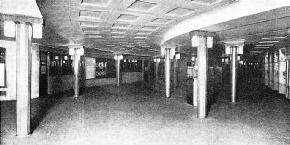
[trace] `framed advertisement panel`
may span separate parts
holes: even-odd
[[[95,58],[93,58],[85,57],[85,73],[86,71],[85,75],[86,73],[85,77],[86,76],[85,78],[87,79],[91,79],[96,77],[95,73],[96,69],[95,64],[96,66],[96,62]]]

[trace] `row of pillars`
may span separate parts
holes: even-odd
[[[198,78],[194,80],[193,97],[194,104],[197,104],[197,113],[199,118],[206,118],[207,108],[207,76],[208,62],[207,43],[207,39],[206,35],[200,35],[198,36],[199,42],[198,40],[199,43],[197,47],[197,57],[198,55],[197,64],[198,68],[197,74]],[[165,87],[166,97],[170,97],[170,69],[171,65],[170,58],[170,48],[165,48]],[[177,81],[175,80],[176,74],[174,74],[174,75],[174,81]],[[173,65],[174,69],[176,69],[176,65]]]
[[[17,136],[26,136],[30,134],[30,117],[31,79],[31,33],[31,23],[18,23],[16,29],[17,70],[17,76],[16,74],[17,82],[17,100],[16,104],[17,116]],[[207,109],[207,65],[208,60],[207,47],[207,39],[206,35],[198,35],[199,41],[197,48],[197,54],[198,76],[196,85],[197,87],[197,95],[198,117],[201,118],[206,118]],[[79,96],[79,74],[81,49],[76,47],[74,50],[74,75],[75,79],[74,86],[74,96],[77,97]],[[170,48],[166,48],[165,65],[165,81],[166,97],[170,97],[170,69],[171,65],[170,58]],[[232,102],[236,101],[235,97],[236,89],[236,65],[237,67],[236,58],[236,47],[232,47]],[[120,86],[120,59],[117,59],[117,85]],[[158,77],[158,65],[156,62],[156,77]],[[175,70],[174,78],[178,77]],[[173,67],[176,69],[176,63]],[[175,78],[174,81],[177,81]],[[176,82],[174,84],[176,85]]]
[[[193,87],[193,105],[198,107],[197,108],[197,117],[200,118],[206,118],[207,116],[207,104],[207,81],[208,59],[208,46],[207,48],[208,43],[207,42],[208,36],[212,36],[213,34],[207,32],[201,31],[194,31],[190,33],[191,37],[195,36],[195,38],[198,38],[197,41],[198,42],[196,46],[194,44],[193,47],[197,47],[197,72],[197,78],[194,78]],[[237,52],[238,48],[241,44],[240,40],[239,42],[234,42],[226,43],[226,45],[230,45],[231,53],[231,101],[232,103],[236,103],[236,97],[237,75]],[[170,97],[170,69],[171,65],[170,58],[170,48],[165,48],[165,87],[166,97]],[[177,77],[175,73],[174,75],[174,81],[176,81],[175,77]],[[173,65],[174,69],[175,69],[176,65]],[[196,42],[191,42],[195,44],[196,44]],[[192,40],[192,41],[196,41],[196,40]]]

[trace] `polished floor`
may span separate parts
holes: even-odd
[[[22,145],[283,145],[290,144],[290,101],[286,99],[281,95],[264,87],[257,79],[249,79],[245,78],[239,85],[238,95],[239,99],[237,104],[230,103],[230,97],[229,86],[225,84],[220,86],[214,102],[210,107],[207,119],[201,119],[197,118],[197,109],[187,103],[187,95],[190,95],[184,87],[173,92],[171,98],[164,98],[164,90],[161,84],[153,87],[149,87],[143,84],[137,84],[123,85],[119,88],[111,86],[88,88],[83,95],[78,98],[73,98],[71,92],[60,96],[43,97],[32,100],[31,107],[31,121],[32,135],[22,138],[16,136],[15,101],[9,101],[1,102],[1,144]]]

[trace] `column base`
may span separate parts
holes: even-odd
[[[17,137],[22,138],[28,137],[32,135],[30,134],[25,134],[23,135],[16,135]]]
[[[204,119],[208,118],[206,117],[208,116],[197,116],[197,118]]]

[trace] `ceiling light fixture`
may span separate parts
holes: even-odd
[[[275,44],[265,44],[263,45],[255,45],[259,47],[259,46],[263,47],[264,46],[273,46]]]
[[[280,41],[278,41],[261,41],[258,43],[276,43]]]
[[[86,35],[90,38],[104,38],[100,35]]]
[[[279,39],[283,39],[287,37],[281,37],[283,36],[279,37],[272,37],[260,38],[264,40]]]
[[[134,39],[147,39],[147,37],[146,37],[136,36],[138,37],[134,37]]]
[[[254,49],[265,49],[266,48],[266,49],[271,47],[255,47]]]
[[[112,36],[112,38],[125,38],[125,36]]]

